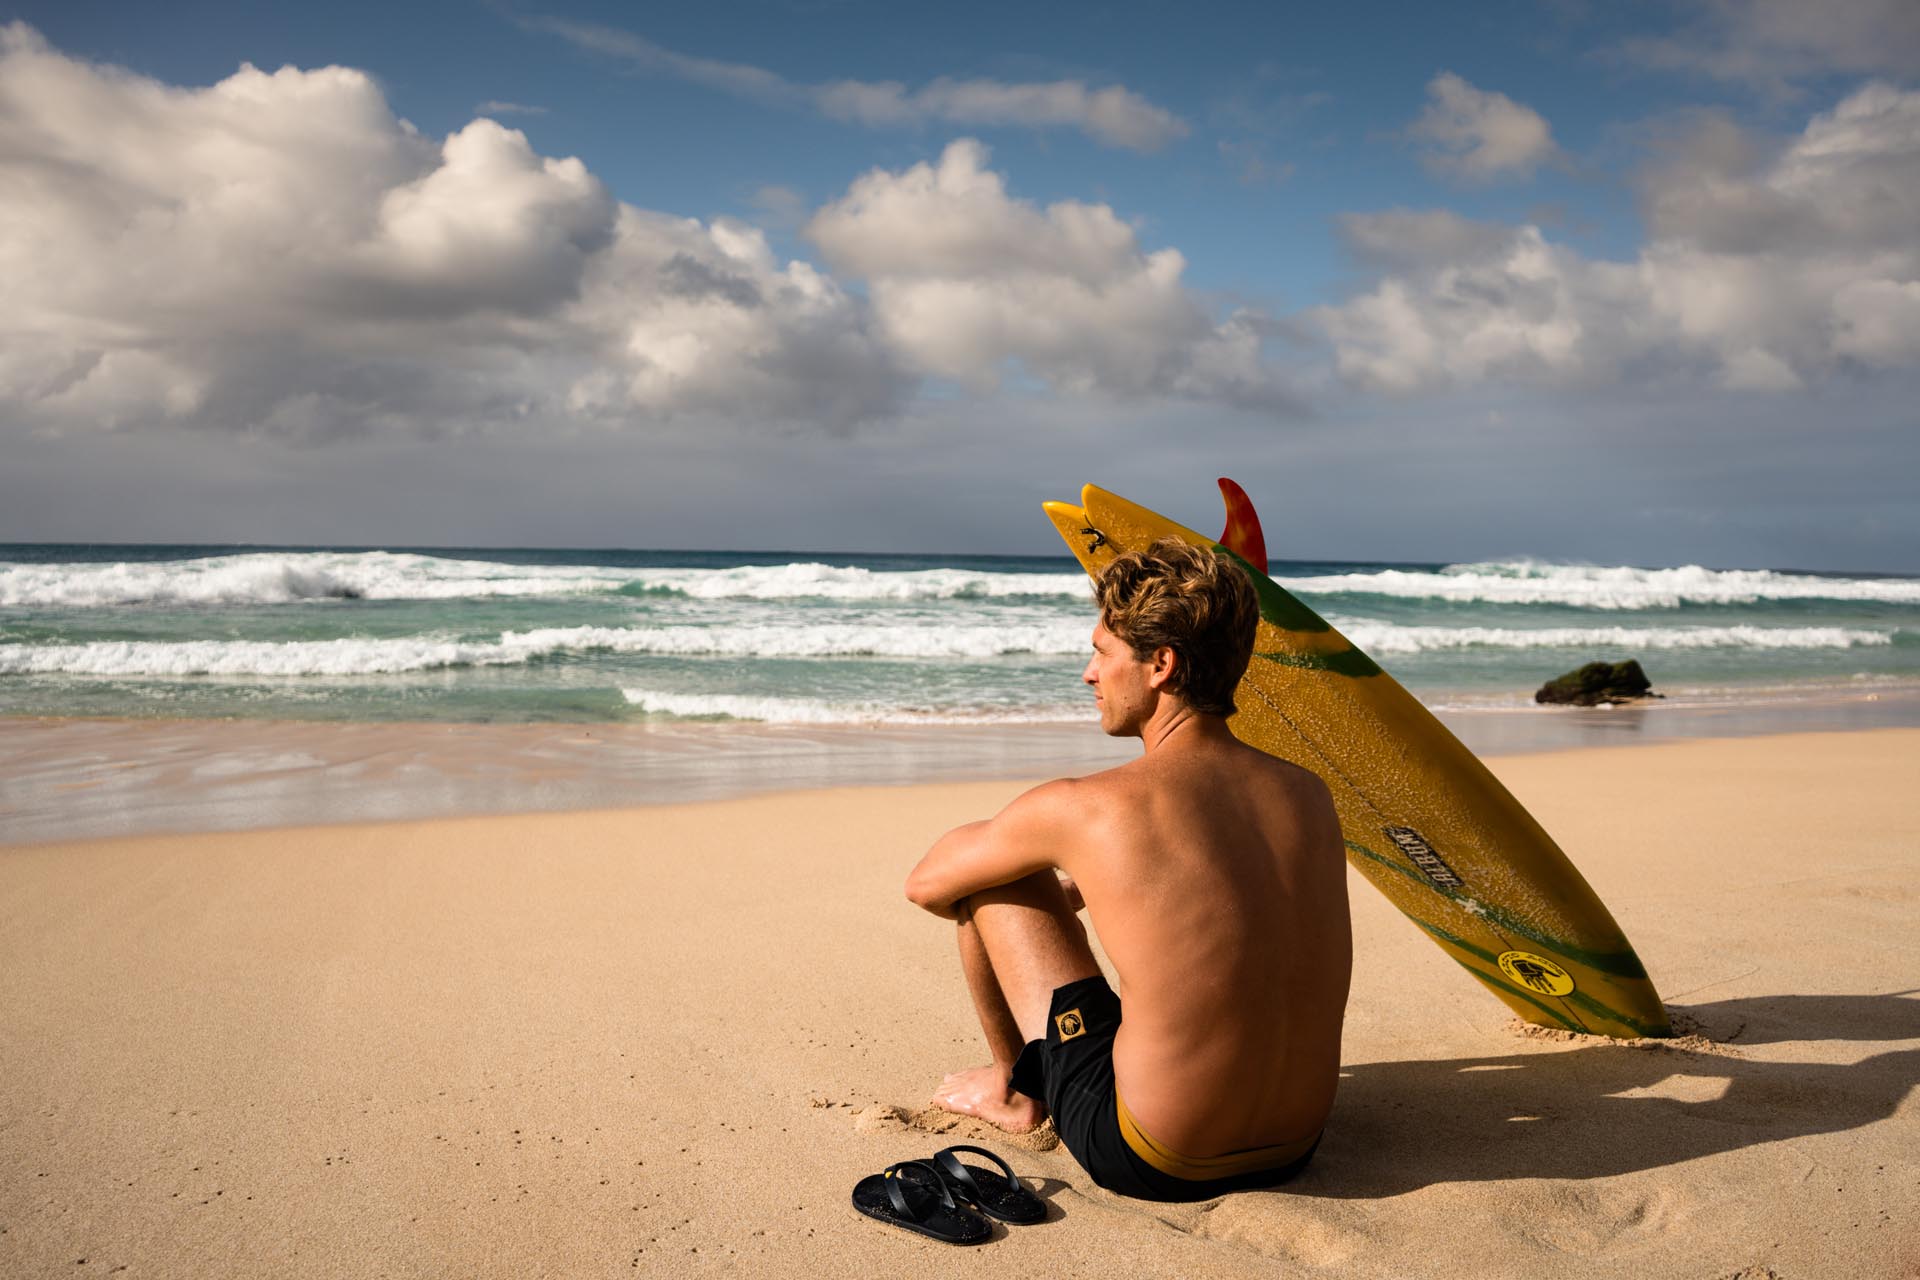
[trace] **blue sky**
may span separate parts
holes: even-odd
[[[910,6],[866,4],[24,5],[0,66],[0,165],[23,214],[0,231],[0,259],[30,263],[0,369],[0,538],[573,544],[1052,552],[1031,502],[1095,480],[1197,523],[1211,522],[1211,477],[1234,473],[1267,508],[1281,556],[1425,559],[1521,554],[1604,561],[1919,570],[1920,15],[1895,0],[1592,4]]]

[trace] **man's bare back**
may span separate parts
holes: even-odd
[[[1113,1052],[1119,1092],[1143,1127],[1174,1148],[1202,1156],[1291,1141],[1318,1133],[1331,1106],[1338,1074],[1340,1033],[1350,978],[1351,946],[1345,863],[1337,820],[1326,787],[1317,777],[1238,742],[1222,727],[1193,724],[1136,761],[1076,783],[1062,799],[1080,814],[1069,866],[1119,983],[1125,1015]]]

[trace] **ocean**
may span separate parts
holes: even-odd
[[[1091,722],[1091,701],[1078,681],[1093,616],[1088,582],[1070,558],[513,549],[0,545],[0,715],[27,716],[442,722],[744,722],[777,725],[982,725]],[[1540,683],[1588,660],[1636,658],[1674,704],[1753,704],[1920,688],[1920,579],[1913,576],[1558,564],[1518,560],[1471,564],[1275,562],[1271,572],[1437,711],[1526,707]]]

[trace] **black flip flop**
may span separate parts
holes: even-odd
[[[883,1173],[865,1176],[853,1189],[852,1204],[862,1214],[950,1244],[965,1245],[982,1243],[991,1237],[992,1228],[984,1217],[958,1204],[937,1168],[925,1161],[903,1161],[888,1167]]]
[[[1020,1180],[1006,1161],[992,1151],[977,1146],[957,1145],[940,1150],[933,1159],[934,1166],[958,1198],[971,1204],[987,1215],[1009,1224],[1030,1225],[1046,1219],[1046,1206]],[[998,1166],[1000,1172],[961,1163],[956,1153],[982,1155]]]

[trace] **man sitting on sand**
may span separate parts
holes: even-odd
[[[1284,1181],[1309,1160],[1333,1103],[1352,958],[1342,838],[1329,793],[1317,776],[1238,742],[1226,725],[1235,690],[1250,660],[1259,610],[1252,582],[1232,560],[1169,539],[1114,560],[1095,586],[1100,612],[1084,681],[1092,687],[1105,733],[1143,739],[1141,758],[1091,777],[1050,782],[1021,796],[995,817],[945,834],[910,873],[905,891],[918,906],[957,923],[962,966],[993,1062],[948,1076],[934,1103],[1020,1133],[1052,1116],[1062,1140],[1099,1186],[1146,1200],[1193,1200]],[[1121,985],[1117,996],[1101,974],[1076,912],[1087,909]]]

